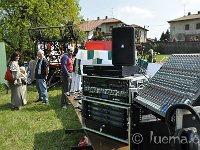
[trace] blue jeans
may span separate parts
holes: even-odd
[[[39,99],[40,99],[44,102],[48,102],[48,96],[46,83],[45,79],[36,79],[36,87],[39,95]]]

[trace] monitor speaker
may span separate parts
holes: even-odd
[[[115,65],[119,65],[126,66],[135,65],[135,34],[134,30],[135,31],[133,27],[117,27],[112,29],[112,64]]]

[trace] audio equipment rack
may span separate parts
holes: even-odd
[[[124,77],[121,78],[117,77],[112,77],[84,75],[82,77],[83,92],[82,107],[83,108],[82,112],[83,118],[82,116],[83,127],[84,129],[112,139],[125,143],[131,143],[130,139],[131,123],[130,110],[131,112],[132,99],[136,96],[138,91],[140,90],[140,86],[145,83],[148,79],[144,75],[136,74],[134,76]]]
[[[138,92],[138,87],[142,84],[147,81],[147,79],[144,75],[136,74],[133,76],[126,77],[120,78],[109,77],[93,76],[82,75],[83,81],[83,95],[87,98],[99,101],[109,102],[122,105],[130,105],[131,103],[131,94],[135,93],[133,92]]]

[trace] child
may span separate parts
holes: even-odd
[[[25,67],[20,67],[21,79],[22,84],[21,88],[22,92],[22,97],[23,105],[26,105],[27,103],[27,75]]]

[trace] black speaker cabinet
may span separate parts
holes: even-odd
[[[122,65],[127,66],[136,64],[135,63],[135,35],[134,28],[132,27],[117,27],[112,29],[112,64],[115,65]]]

